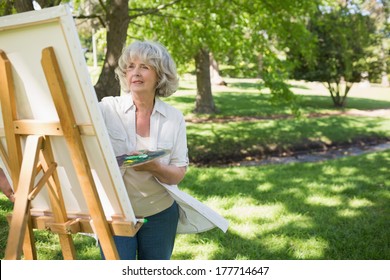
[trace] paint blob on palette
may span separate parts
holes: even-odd
[[[138,151],[138,153],[130,155],[122,155],[117,157],[118,164],[119,166],[128,167],[132,167],[146,163],[165,156],[169,154],[171,150],[167,149],[161,149],[153,151],[147,150],[142,150]]]

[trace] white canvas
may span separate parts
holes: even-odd
[[[47,122],[52,121],[58,122],[59,120],[46,80],[41,64],[42,49],[52,46],[56,55],[76,121],[78,125],[91,125],[95,131],[94,135],[83,135],[82,139],[105,214],[109,220],[115,215],[123,216],[128,221],[136,222],[134,215],[116,160],[101,113],[98,106],[98,101],[90,77],[71,13],[67,6],[57,6],[57,7],[8,16],[0,17],[0,49],[4,51],[11,62],[15,86],[18,119],[29,119]],[[69,215],[88,215],[88,209],[80,187],[64,137],[52,135],[51,139],[65,203],[66,210]],[[48,198],[44,190],[32,203],[32,211],[50,211],[50,206]],[[5,146],[3,118],[0,113],[0,131],[3,131],[1,141]],[[2,168],[6,170],[3,161],[0,161]]]

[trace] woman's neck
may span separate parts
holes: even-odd
[[[153,111],[154,105],[154,97],[153,99],[149,98],[135,98],[133,99],[136,109],[136,130],[137,134],[143,137],[149,137],[150,135],[150,117]]]
[[[138,112],[147,113],[151,114],[152,110],[153,112],[154,103],[155,99],[154,96],[145,95],[141,95],[133,94],[133,101],[136,107]]]

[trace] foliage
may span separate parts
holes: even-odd
[[[309,69],[314,57],[313,48],[313,37],[306,27],[308,21],[316,22],[317,14],[315,14],[317,7],[328,7],[332,10],[339,1],[327,0],[284,0],[268,1],[262,0],[252,1],[248,0],[236,1],[208,0],[204,1],[176,0],[164,1],[145,0],[141,1],[129,1],[128,14],[130,21],[127,43],[134,39],[150,39],[160,41],[167,46],[177,62],[181,74],[194,68],[193,56],[203,48],[209,50],[220,64],[229,66],[222,73],[230,76],[255,77],[263,77],[262,89],[270,88],[275,100],[292,103],[293,99],[285,82],[286,77],[290,70],[290,59],[286,59],[285,55],[287,51],[299,60],[309,62],[302,68]],[[118,16],[111,15],[113,4],[110,0],[76,0],[72,2],[80,33],[81,40],[86,49],[91,50],[92,32],[106,32],[109,24]],[[353,16],[367,12],[375,21],[381,37],[388,36],[389,24],[387,20],[389,8],[388,0],[371,0],[359,1],[345,1],[350,4],[347,8],[357,11]],[[365,71],[377,81],[390,66],[386,62],[388,46],[381,49],[377,47],[372,50],[376,54],[367,58],[370,62],[371,67],[365,66]],[[110,95],[115,86],[110,83],[115,62],[110,67],[101,72],[101,76],[108,76],[101,79],[97,86],[98,95],[105,94]],[[105,43],[106,36],[98,36],[98,56],[101,62],[105,56],[105,52],[113,49]],[[14,1],[1,1],[0,6],[0,15],[15,12]],[[38,0],[42,7],[48,7],[69,1],[49,0]],[[86,52],[87,61],[92,62],[91,52]],[[363,60],[355,63],[354,68],[363,64],[368,65]],[[121,48],[124,43],[123,41],[112,44]],[[119,51],[107,54],[115,57]],[[340,24],[335,33],[339,34]],[[31,0],[24,0],[19,2],[31,2]],[[104,67],[106,63],[98,63]],[[364,6],[362,11],[359,5]],[[363,32],[360,37],[365,37]]]
[[[310,51],[310,46],[305,25],[306,19],[314,10],[318,1],[288,1],[284,0],[272,1],[231,1],[209,0],[207,1],[181,1],[165,10],[164,13],[154,14],[149,17],[139,17],[130,23],[131,34],[138,38],[157,39],[166,45],[170,50],[182,71],[186,70],[199,50],[205,48],[210,51],[220,64],[229,65],[230,73],[251,73],[251,76],[264,78],[263,87],[270,87],[275,100],[280,100],[291,103],[292,97],[285,82],[286,74],[286,62],[281,55],[287,46],[302,52],[306,56]]]
[[[11,1],[0,1],[0,16],[3,16],[12,14],[16,11],[15,10],[13,6]]]
[[[328,89],[330,93],[335,106],[340,107],[345,106],[348,93],[354,83],[358,82],[362,79],[362,75],[369,67],[366,59],[368,52],[368,47],[375,43],[371,35],[374,30],[372,19],[358,11],[353,11],[350,7],[345,6],[337,8],[325,7],[319,10],[316,16],[312,18],[309,25],[309,29],[315,37],[317,42],[313,60],[309,61],[304,59],[299,55],[296,55],[294,50],[290,50],[290,57],[294,57],[300,59],[304,62],[299,63],[295,70],[294,78],[303,79],[311,81],[320,81],[324,83]]]
[[[362,10],[369,15],[374,22],[375,26],[375,34],[372,34],[378,39],[378,43],[370,47],[372,50],[373,56],[367,57],[370,61],[368,72],[369,81],[376,83],[380,83],[384,86],[389,86],[390,74],[390,65],[389,61],[390,55],[390,0],[364,0],[362,6]]]

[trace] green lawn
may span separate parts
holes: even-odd
[[[230,221],[230,226],[226,235],[217,229],[200,234],[178,235],[173,259],[353,259],[390,259],[390,175],[388,171],[390,162],[390,150],[316,163],[300,163],[251,167],[201,167],[192,165],[180,187],[216,210]],[[390,116],[372,117],[341,115],[316,118],[306,116],[312,113],[328,113],[338,111],[332,107],[330,98],[322,86],[314,83],[291,82],[292,89],[299,95],[302,118],[292,118],[289,107],[281,105],[270,105],[268,93],[259,94],[255,80],[241,79],[228,79],[229,87],[214,87],[215,102],[221,111],[212,118],[243,117],[266,117],[262,120],[197,123],[188,123],[188,139],[191,158],[195,160],[207,155],[212,158],[241,156],[300,146],[305,149],[314,143],[349,143],[361,138],[390,138]],[[361,110],[390,109],[390,92],[388,88],[374,87],[369,88],[357,87],[351,91],[347,110]],[[179,92],[166,100],[183,111],[188,120],[201,117],[192,114],[195,97],[195,84],[192,76],[182,80]],[[62,259],[56,235],[43,231],[35,231],[39,259]],[[99,259],[100,255],[94,238],[82,235],[74,235],[79,259]],[[1,193],[0,198],[0,258],[3,258],[8,230],[5,215],[12,211],[12,205]]]
[[[197,235],[179,236],[174,256],[175,259],[347,259],[390,259],[390,176],[388,172],[390,161],[390,151],[317,163],[306,163],[253,167],[211,168],[192,168],[182,185],[190,193],[217,210],[231,222],[227,234],[215,230]]]
[[[206,168],[191,167],[185,179],[181,185],[183,189],[216,210],[230,221],[230,226],[226,235],[216,228],[203,234],[178,235],[173,259],[307,259],[328,259],[332,260],[345,259],[376,259],[390,259],[390,176],[388,170],[390,163],[390,151],[315,163],[305,163],[256,167]],[[37,246],[40,259],[62,259],[56,236],[44,231],[36,232]],[[100,255],[94,239],[86,236],[76,235],[74,239],[80,259],[99,259]],[[0,198],[1,224],[0,257],[3,258],[7,226],[4,215],[11,210],[11,205],[2,194]]]
[[[211,118],[211,122],[188,122],[187,129],[191,163],[196,163],[227,159],[243,159],[249,156],[273,153],[280,153],[311,148],[318,148],[324,146],[345,145],[363,140],[382,139],[390,139],[390,115],[379,117],[348,115],[341,114],[352,110],[356,113],[363,110],[390,109],[390,89],[374,85],[369,88],[356,85],[349,91],[348,106],[343,109],[334,108],[329,94],[324,86],[318,83],[291,82],[291,88],[299,98],[301,117],[294,117],[291,113],[291,108],[285,104],[270,104],[270,94],[258,92],[256,80],[252,79],[227,79],[228,87],[214,87],[213,95],[216,105],[220,112],[206,118]],[[205,117],[193,114],[196,92],[196,84],[192,76],[181,81],[181,87],[178,93],[165,100],[183,111],[188,121]],[[256,119],[220,122],[216,120],[223,118],[233,118],[236,117],[251,117]],[[313,113],[320,114],[326,114],[321,117],[311,117]]]
[[[258,88],[258,82],[254,79],[226,79],[228,86],[213,86],[213,93],[214,101],[220,112],[211,117],[242,116],[256,116],[260,117],[291,114],[291,109],[285,104],[270,104],[270,95],[265,91],[260,92]],[[324,113],[344,110],[334,108],[332,102],[330,95],[322,84],[318,83],[291,82],[291,90],[297,95],[302,115],[313,113]],[[369,87],[365,87],[355,84],[348,94],[347,105],[346,109],[370,110],[375,109],[390,109],[390,89],[376,85]],[[192,112],[194,108],[196,93],[196,82],[192,76],[180,79],[180,87],[177,93],[166,99],[170,103],[181,110],[185,114],[187,118],[196,117]]]

